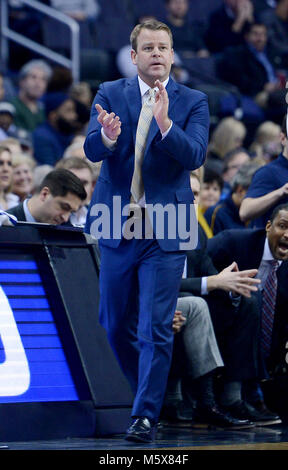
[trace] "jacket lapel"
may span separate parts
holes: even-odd
[[[140,113],[141,109],[141,98],[140,91],[138,83],[138,79],[137,76],[128,80],[125,88],[124,89],[124,94],[129,112],[131,120],[131,127],[133,136],[134,144],[135,144],[137,126]]]

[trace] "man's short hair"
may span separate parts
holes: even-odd
[[[274,219],[277,217],[278,213],[282,210],[288,211],[288,203],[282,203],[284,204],[280,204],[274,208],[271,215],[269,219],[270,219],[271,223],[273,223]]]
[[[171,44],[171,49],[173,46],[173,36],[171,31],[169,27],[164,23],[157,20],[151,19],[152,20],[143,21],[145,22],[136,25],[132,31],[130,36],[130,40],[131,46],[133,50],[137,51],[137,43],[138,37],[140,33],[143,29],[148,29],[152,31],[157,31],[162,30],[166,31],[170,38]]]
[[[39,194],[44,187],[48,187],[53,197],[59,196],[63,197],[67,195],[67,193],[71,193],[77,196],[83,201],[87,198],[87,194],[85,189],[80,179],[74,174],[70,171],[66,169],[55,169],[48,173],[44,178],[38,189]]]

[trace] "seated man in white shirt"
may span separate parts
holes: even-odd
[[[72,213],[78,211],[85,200],[87,196],[84,186],[78,177],[68,170],[64,169],[57,169],[50,172],[44,179],[34,195],[6,212],[15,215],[18,221],[25,221],[35,223],[43,223],[55,225],[69,224],[69,219]]]

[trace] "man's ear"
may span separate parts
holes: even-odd
[[[43,203],[51,193],[49,188],[47,187],[43,187],[40,192],[39,194],[40,198],[40,199]]]
[[[272,224],[270,220],[268,220],[265,227],[266,233],[267,235],[270,230]]]
[[[133,48],[131,51],[131,59],[133,64],[136,65],[137,65],[137,53]]]

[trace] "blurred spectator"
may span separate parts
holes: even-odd
[[[268,163],[276,158],[281,153],[282,149],[280,138],[281,136],[281,126],[271,121],[265,121],[257,128],[255,134],[254,139],[249,148],[249,151],[254,154],[254,158],[256,158],[263,161],[263,163]]]
[[[254,23],[248,26],[245,35],[245,41],[243,45],[227,49],[220,60],[218,68],[218,72],[222,79],[236,86],[239,90],[241,94],[252,98],[259,107],[264,109],[267,118],[277,122],[281,121],[286,110],[285,95],[285,90],[282,83],[278,80],[276,72],[268,57],[266,52],[267,40],[267,29],[265,25]]]
[[[79,83],[74,83],[71,87],[69,93],[71,97],[84,105],[88,108],[90,108],[93,101],[93,96],[91,88],[87,82],[77,82]]]
[[[16,112],[15,108],[11,103],[2,101],[1,103],[0,101],[0,141],[2,141],[7,138],[9,137],[9,131],[14,121],[15,112]]]
[[[222,176],[224,183],[224,185],[221,196],[221,199],[224,199],[231,189],[231,182],[237,172],[242,166],[250,161],[250,156],[248,151],[243,147],[239,147],[232,150],[225,155],[223,160],[224,164],[223,169]]]
[[[21,153],[21,151],[22,151],[20,142],[18,139],[11,137],[9,137],[7,138],[1,142],[1,146],[8,148],[12,155],[12,158],[14,154]]]
[[[74,142],[74,139],[73,141],[66,149],[63,155],[63,158],[77,157],[81,159],[86,158],[84,150],[83,145],[85,138],[83,135],[83,142],[78,140]]]
[[[79,178],[83,185],[87,194],[87,197],[78,211],[72,214],[70,218],[70,222],[75,226],[79,226],[83,227],[85,226],[88,209],[88,206],[90,202],[95,184],[94,180],[94,176],[92,166],[87,160],[84,160],[77,157],[70,157],[65,159],[61,159],[56,165],[56,168],[64,168],[71,171],[73,173]]]
[[[36,166],[33,173],[34,191],[35,192],[36,192],[42,183],[43,179],[55,168],[51,165],[45,164],[44,165],[40,165]]]
[[[47,94],[45,98],[45,106],[47,118],[46,121],[35,129],[32,135],[33,139],[34,152],[34,156],[39,164],[48,164],[54,166],[57,161],[61,159],[65,150],[70,144],[79,128],[79,124],[77,120],[77,116],[74,102],[67,94],[59,92]]]
[[[201,186],[200,193],[200,202],[199,204],[201,212],[204,214],[208,208],[217,204],[220,199],[221,194],[223,187],[223,181],[222,177],[210,169],[204,168],[204,173],[203,182]]]
[[[203,37],[204,33],[203,26],[197,21],[192,22],[188,20],[189,0],[165,0],[165,3],[167,14],[165,22],[168,25],[172,32],[173,38],[173,46],[175,51],[183,58],[189,58],[194,56],[203,57],[207,57],[209,53],[205,45]]]
[[[24,65],[19,72],[19,89],[18,96],[10,99],[11,103],[15,106],[16,112],[14,119],[14,123],[18,128],[22,128],[32,132],[37,125],[41,124],[45,119],[45,114],[42,103],[40,101],[46,91],[49,80],[52,72],[50,67],[44,60],[33,60]]]
[[[73,83],[73,78],[72,71],[66,67],[60,65],[57,65],[53,66],[52,72],[47,88],[47,93],[58,92],[68,93]]]
[[[241,166],[234,176],[231,182],[231,190],[228,196],[223,200],[218,202],[215,206],[208,208],[204,215],[214,235],[225,229],[234,229],[245,228],[246,224],[240,219],[239,210],[241,203],[250,185],[253,175],[259,166],[258,164],[252,163],[248,163]]]
[[[5,211],[17,205],[19,200],[19,198],[15,194],[11,193],[12,173],[12,156],[10,150],[2,145],[0,147],[0,209]]]
[[[213,236],[212,230],[211,230],[209,225],[206,220],[200,208],[199,202],[200,202],[201,181],[197,173],[191,170],[190,175],[190,185],[194,195],[194,204],[196,205],[197,211],[197,216],[198,222],[202,229],[207,239]]]
[[[100,10],[99,2],[96,0],[50,0],[51,7],[52,7],[78,21],[83,21],[89,18],[95,21],[99,14]]]
[[[34,187],[34,182],[33,173],[36,163],[30,156],[23,153],[19,154],[12,155],[12,167],[13,169],[12,184],[11,188],[12,192],[18,196],[20,201],[22,201],[26,198],[32,195]]]
[[[223,5],[210,15],[208,26],[205,36],[205,41],[209,51],[212,53],[216,53],[221,52],[228,47],[234,46],[243,43],[243,31],[246,24],[254,22],[254,10],[253,3],[249,0],[223,0]]]
[[[64,169],[50,171],[46,176],[31,198],[26,199],[15,207],[9,209],[9,213],[15,215],[19,221],[46,223],[57,225],[61,224],[72,225],[68,223],[71,213],[77,211],[87,196],[86,192],[80,180],[71,171]]]
[[[240,208],[240,218],[245,222],[253,220],[253,226],[259,228],[265,227],[266,223],[270,218],[274,208],[280,204],[288,202],[288,145],[286,123],[286,117],[283,121],[281,136],[281,142],[283,150],[278,157],[278,158],[258,169],[254,175],[253,179]]]
[[[277,0],[252,0],[252,2],[254,6],[255,17],[258,18],[258,15],[262,13],[264,11],[270,11],[275,8]]]
[[[279,68],[287,69],[288,65],[288,0],[276,0],[276,5],[275,9],[264,10],[259,16],[259,21],[266,25],[268,32],[268,44],[270,56],[275,67]]]
[[[233,117],[225,117],[218,123],[211,136],[208,148],[207,158],[204,166],[222,175],[224,164],[223,158],[231,151],[242,146],[246,136],[247,131],[244,124]]]

